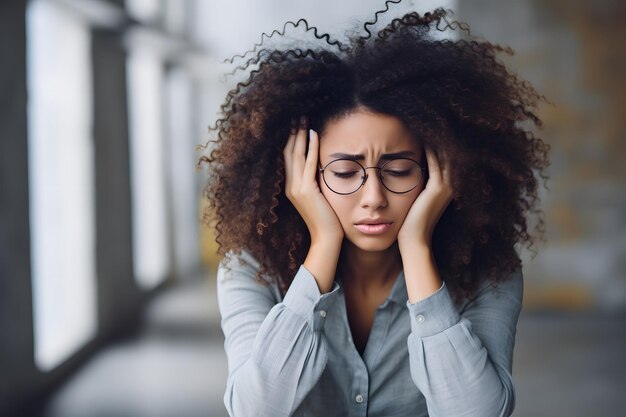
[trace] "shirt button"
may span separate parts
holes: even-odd
[[[417,314],[415,318],[418,323],[422,323],[426,320],[425,319],[424,315],[420,314]]]
[[[320,312],[319,313],[322,318],[323,316],[323,318],[327,316],[327,312],[324,310],[320,310]]]
[[[360,394],[359,394],[355,397],[355,401],[360,404],[361,403],[364,401],[364,397]]]

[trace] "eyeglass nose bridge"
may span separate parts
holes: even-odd
[[[382,168],[383,170],[385,164],[381,165],[383,166],[376,166],[364,167],[361,165],[362,169],[363,167],[364,174],[361,178],[362,181],[359,187],[353,193],[359,190],[366,182],[369,176],[366,170],[369,169],[377,169],[379,170],[378,175],[378,177],[383,187],[387,188],[387,187],[384,183],[383,177],[382,174]],[[322,174],[323,174],[325,169],[320,166],[318,166],[318,172]]]
[[[384,165],[382,166],[377,166],[363,167],[364,173],[362,177],[362,182],[360,186],[359,185],[359,189],[364,186],[369,176],[366,170],[369,169],[378,169],[378,177],[381,182],[382,185],[386,188],[386,187],[383,180],[382,171]]]
[[[407,191],[401,192],[394,191],[388,188],[388,187],[384,182],[384,178],[382,174],[382,171],[387,164],[393,160],[391,160],[384,163],[380,166],[375,166],[365,167],[357,161],[353,161],[360,165],[364,172],[361,183],[357,189],[349,193],[340,193],[330,189],[337,194],[346,195],[355,193],[361,189],[367,180],[369,176],[366,170],[371,168],[380,170],[378,176],[382,186],[386,189],[395,194],[404,194],[409,192],[419,185],[422,180],[421,177],[415,186]],[[323,176],[327,166],[336,161],[330,161],[324,168],[318,163],[318,172]],[[415,161],[423,176],[425,169],[421,166]],[[326,181],[325,177],[324,179],[325,183]]]
[[[386,184],[384,182],[384,178],[382,174],[382,171],[386,163],[381,166],[375,166],[365,167],[360,164],[363,169],[364,174],[361,178],[361,183],[357,189],[351,193],[349,194],[352,194],[356,192],[362,188],[365,184],[369,176],[366,170],[369,169],[375,169],[379,170],[377,176],[382,186],[386,189],[390,191]],[[325,170],[320,168],[320,172],[323,172]],[[392,192],[397,193],[393,191],[392,191]]]

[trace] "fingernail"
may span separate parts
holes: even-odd
[[[309,137],[312,138],[314,133],[316,136],[317,134],[317,132],[315,130],[311,129],[309,129]]]

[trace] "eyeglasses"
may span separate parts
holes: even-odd
[[[357,191],[364,185],[368,178],[367,169],[377,169],[379,178],[384,187],[391,192],[398,194],[403,194],[412,190],[417,187],[422,179],[424,169],[417,161],[407,158],[398,158],[387,161],[379,167],[375,166],[371,167],[365,167],[355,160],[349,159],[339,159],[331,161],[322,168],[319,169],[325,183],[330,190],[338,194],[345,195],[351,194]]]

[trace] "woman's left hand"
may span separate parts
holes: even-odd
[[[399,231],[398,240],[399,249],[418,246],[426,246],[430,248],[433,232],[437,223],[454,196],[450,179],[451,164],[445,156],[438,158],[432,150],[427,147],[425,148],[429,177],[425,187],[416,199],[408,213]]]

